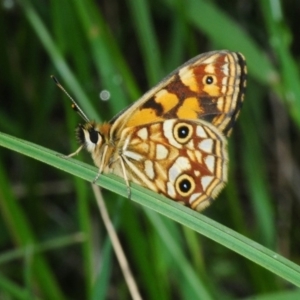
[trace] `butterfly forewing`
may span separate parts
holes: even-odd
[[[172,73],[159,84],[152,89],[147,93],[137,102],[129,108],[131,114],[124,113],[124,119],[121,114],[116,121],[120,129],[119,123],[122,122],[121,128],[135,126],[160,121],[171,118],[188,119],[202,119],[211,123],[222,131],[225,135],[229,135],[231,129],[239,113],[244,97],[246,82],[246,66],[244,57],[240,53],[225,51],[210,52],[198,56],[189,61]]]

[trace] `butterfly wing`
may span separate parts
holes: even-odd
[[[227,180],[227,156],[226,141],[219,130],[206,121],[198,120],[168,119],[164,121],[128,128],[123,130],[120,140],[122,142],[119,149],[120,157],[124,165],[129,181],[135,182],[152,190],[182,203],[192,208],[200,211],[209,205],[212,200],[218,195]],[[116,163],[111,165],[109,171],[121,176],[123,175],[123,167],[118,159]]]
[[[137,101],[119,114],[108,123],[101,125],[88,126],[81,128],[82,143],[94,146],[89,148],[95,163],[99,168],[99,172],[111,172],[124,178],[128,186],[130,182],[134,182],[200,211],[210,204],[222,189],[227,180],[227,146],[225,137],[229,135],[239,113],[244,97],[246,82],[246,65],[244,57],[240,53],[223,50],[200,55],[187,62],[172,73]]]
[[[112,132],[120,133],[126,127],[138,126],[161,121],[172,118],[187,119],[201,119],[211,123],[215,126],[227,136],[229,135],[239,113],[244,97],[246,82],[246,65],[244,57],[239,52],[222,51],[208,52],[195,57],[187,62],[172,73],[131,106],[111,120],[112,128]]]

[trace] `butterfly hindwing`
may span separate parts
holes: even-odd
[[[200,210],[209,205],[222,188],[227,180],[227,156],[226,141],[222,134],[213,126],[207,122],[199,120],[192,120],[170,119],[164,121],[128,128],[124,130],[121,138],[124,142],[121,150],[124,164],[127,171],[129,181],[137,183],[191,207],[195,209]],[[116,169],[112,168],[109,170],[115,173],[122,172],[119,165],[115,165]]]

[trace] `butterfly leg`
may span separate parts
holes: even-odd
[[[93,180],[92,182],[94,185],[99,178],[101,174],[102,173],[100,169],[99,170],[96,176]]]
[[[108,148],[107,145],[104,148],[104,150],[102,156],[101,161],[98,171],[98,172],[96,176],[92,182],[94,185],[98,179],[103,172],[104,168],[104,164],[107,151]]]
[[[57,154],[57,156],[61,157],[62,158],[66,158],[64,159],[70,158],[75,156],[83,149],[84,145],[81,145],[76,151],[68,155]]]
[[[124,179],[127,186],[128,199],[132,198],[131,197],[131,190],[130,185],[127,174],[125,165],[123,160],[121,156],[120,155],[118,159],[120,159],[122,171],[123,171]]]
[[[72,157],[78,155],[79,152],[83,149],[84,145],[81,145],[76,151],[66,156],[67,158],[71,158]]]
[[[129,180],[127,175],[126,168],[124,162],[124,161],[121,155],[119,155],[113,160],[111,159],[109,163],[109,168],[110,168],[112,173],[115,173],[112,171],[113,167],[111,166],[119,161],[120,161],[121,169],[122,169],[123,177],[125,181],[127,187],[128,199],[132,198],[131,197],[131,190]],[[119,176],[121,176],[120,173]]]

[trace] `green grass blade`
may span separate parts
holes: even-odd
[[[127,105],[127,102],[120,84],[121,80],[116,79],[119,75],[113,54],[116,52],[111,51],[111,38],[110,40],[108,29],[100,13],[96,8],[94,3],[91,1],[76,1],[74,4],[83,28],[86,33],[93,58],[97,70],[102,80],[102,85],[111,95],[111,99],[118,99],[118,101],[113,101],[110,103],[113,108],[113,112],[116,113],[120,110],[120,106],[123,107]]]
[[[201,0],[185,0],[184,10],[187,20],[202,32],[206,34],[213,43],[218,47],[240,52],[244,54],[247,60],[247,64],[252,76],[253,76],[262,83],[268,83],[273,82],[278,77],[277,73],[270,62],[264,54],[263,51],[246,32],[242,29],[240,25],[234,21],[212,2]],[[175,2],[168,0],[165,1],[173,8]]]
[[[35,243],[35,239],[34,232],[30,225],[30,223],[13,194],[8,183],[5,184],[6,188],[0,190],[0,202],[1,212],[2,216],[11,232],[12,238],[17,245],[23,246],[27,246]],[[64,299],[63,295],[58,285],[46,260],[40,255],[36,255],[32,262],[32,266],[36,280],[40,287],[43,294],[50,296],[55,299]],[[5,172],[0,163],[0,179],[2,183],[6,181]]]
[[[107,299],[107,294],[109,290],[109,281],[110,281],[113,264],[112,263],[112,250],[111,243],[109,239],[108,238],[104,244],[102,255],[103,257],[103,262],[97,275],[93,289],[91,300],[103,300]]]
[[[149,5],[146,0],[128,0],[127,2],[129,7],[134,24],[134,29],[136,30],[141,49],[146,70],[149,86],[156,84],[162,77],[161,72],[161,62],[159,53],[160,53],[153,25],[151,21],[150,14]]]
[[[300,297],[300,290],[298,289],[294,289],[296,290],[288,290],[280,292],[266,294],[264,295],[256,295],[255,298],[255,300],[283,300],[281,299],[288,300],[298,300]],[[252,297],[246,298],[243,299],[245,300],[253,300],[254,298]]]
[[[269,34],[269,38],[279,64],[280,71],[281,77],[282,75],[281,81],[277,82],[274,88],[278,93],[279,91],[285,101],[290,114],[299,127],[300,125],[300,86],[299,84],[300,80],[298,62],[293,59],[290,48],[291,46],[291,40],[290,31],[286,23],[288,23],[284,16],[280,1],[274,1],[264,0],[259,2],[261,9]]]
[[[180,273],[183,278],[179,284],[182,284],[182,286],[190,286],[190,292],[194,294],[192,298],[207,299],[207,300],[212,299],[212,297],[203,282],[200,281],[199,278],[185,256],[182,249],[169,230],[168,230],[163,221],[158,214],[156,214],[149,210],[145,210],[145,212],[153,224],[154,227],[159,228],[158,232],[161,240],[169,251],[171,256],[173,257],[173,261],[180,261]]]
[[[0,298],[3,299],[11,299],[13,298],[4,298],[5,293],[6,293],[14,297],[13,299],[21,300],[37,300],[41,298],[33,297],[31,296],[33,295],[29,295],[28,291],[23,288],[21,288],[16,284],[8,279],[3,275],[0,272]],[[3,298],[2,297],[3,294]]]
[[[32,246],[32,253],[41,253],[46,251],[50,251],[73,245],[77,243],[81,243],[85,240],[84,236],[80,233],[76,233],[68,236],[62,237],[45,242]],[[20,259],[24,257],[25,250],[24,248],[20,248],[15,250],[11,250],[1,254],[0,257],[0,265],[3,264],[7,263],[13,260]]]
[[[190,228],[232,250],[249,259],[297,286],[300,286],[300,267],[272,251],[220,224],[202,215],[175,202],[160,196],[139,186],[132,184],[132,200],[137,202],[162,214]],[[1,133],[0,136],[0,145],[45,163],[86,180],[92,182],[97,172],[96,168],[73,159],[63,159],[51,150],[42,147],[20,139]],[[102,175],[97,182],[103,187],[126,197],[127,191],[124,181],[116,176],[112,176]]]
[[[80,104],[85,113],[89,116],[90,119],[100,119],[94,108],[91,105],[85,93],[81,87],[78,81],[74,75],[71,70],[65,62],[60,52],[52,38],[50,34],[42,20],[36,12],[34,8],[30,2],[26,0],[19,0],[24,10],[25,14],[40,40],[46,50],[51,58],[53,62],[61,77],[68,86],[76,96],[77,100]],[[49,81],[51,76],[53,74],[49,74]]]

